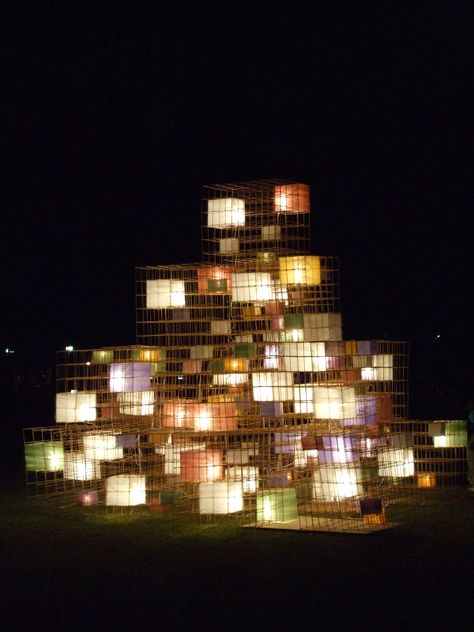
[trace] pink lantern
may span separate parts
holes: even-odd
[[[232,289],[231,279],[232,281],[232,271],[230,267],[220,266],[204,266],[197,269],[198,277],[198,293],[231,293]]]
[[[209,450],[191,451],[180,452],[180,478],[182,481],[195,482],[210,482],[223,479],[223,454],[221,450]]]
[[[235,402],[212,402],[206,403],[196,404],[193,411],[193,426],[196,431],[228,431],[237,429],[237,408]]]
[[[295,184],[279,185],[275,187],[275,213],[304,213],[310,211],[310,190],[308,185],[296,183]]]
[[[98,495],[97,491],[93,490],[89,490],[87,491],[82,491],[78,494],[77,499],[78,504],[82,506],[89,506],[98,504]]]

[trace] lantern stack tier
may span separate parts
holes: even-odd
[[[207,186],[203,188],[202,263],[139,267],[136,271],[136,298],[137,340],[135,345],[59,352],[57,370],[56,426],[25,430],[27,484],[37,494],[75,495],[80,504],[98,503],[113,509],[145,505],[155,511],[174,511],[176,515],[239,519],[243,525],[363,532],[385,528],[393,523],[390,513],[394,498],[417,486],[412,434],[392,430],[407,414],[407,344],[382,340],[343,340],[339,293],[339,270],[337,257],[310,254],[309,245],[310,195],[309,186],[280,180]]]

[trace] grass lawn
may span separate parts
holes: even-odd
[[[87,508],[72,507],[60,509],[50,502],[26,498],[21,484],[14,479],[1,494],[2,630],[74,630],[79,629],[136,630],[240,630],[244,628],[267,630],[356,630],[467,630],[471,627],[474,589],[474,496],[464,489],[426,490],[423,504],[404,510],[402,527],[370,535],[355,535],[251,530],[230,526],[210,527],[189,522],[177,523],[168,516],[140,510],[132,514],[112,514]]]

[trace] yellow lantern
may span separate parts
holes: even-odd
[[[284,285],[319,285],[321,281],[320,266],[320,258],[317,256],[292,256],[288,257],[280,257],[279,262],[280,282]]]

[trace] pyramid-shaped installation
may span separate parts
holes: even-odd
[[[110,508],[146,505],[156,511],[173,511],[177,517],[194,516],[218,520],[227,515],[247,526],[364,532],[392,525],[391,506],[410,489],[414,476],[413,448],[407,433],[397,431],[397,421],[407,417],[407,348],[405,342],[343,340],[340,307],[337,257],[310,254],[310,193],[308,185],[274,180],[203,187],[202,224],[203,263],[138,267],[136,281],[137,344],[131,346],[60,352],[57,370],[56,426],[25,431],[27,484],[35,493],[74,496],[82,504],[98,503]]]

